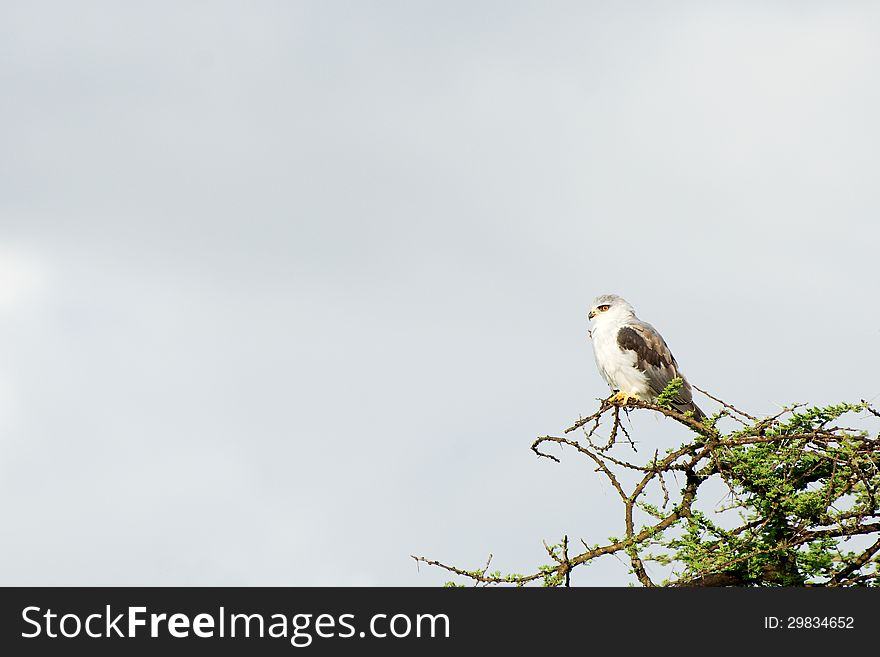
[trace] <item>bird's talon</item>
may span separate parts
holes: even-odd
[[[639,401],[639,398],[637,394],[634,394],[622,392],[617,392],[609,398],[609,402],[613,404],[620,405],[625,405],[632,401]]]

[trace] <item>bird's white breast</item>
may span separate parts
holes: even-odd
[[[622,324],[615,322],[608,322],[596,321],[590,332],[596,364],[601,375],[612,389],[638,395],[644,399],[650,396],[648,383],[646,375],[636,367],[636,354],[631,351],[622,350],[617,343],[617,334]]]

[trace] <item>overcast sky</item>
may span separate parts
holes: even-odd
[[[609,393],[593,362],[585,314],[594,295],[618,292],[662,332],[690,381],[759,414],[789,402],[878,399],[880,188],[880,8],[871,2],[149,2],[2,2],[0,13],[0,584],[16,585],[438,585],[450,578],[409,558],[418,553],[475,569],[493,552],[497,569],[526,572],[547,560],[541,543],[567,535],[593,543],[622,532],[611,493],[588,464],[569,454],[560,466],[528,450],[536,435],[558,432]],[[575,572],[573,584],[626,584],[626,566],[612,557]],[[635,417],[640,442],[650,445],[662,422]]]

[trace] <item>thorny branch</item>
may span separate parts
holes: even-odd
[[[537,456],[559,463],[561,458],[545,450],[551,443],[587,458],[616,493],[622,506],[624,538],[591,545],[582,539],[583,551],[570,555],[568,535],[559,546],[545,546],[552,563],[527,574],[488,573],[488,566],[471,571],[418,555],[414,560],[443,569],[479,585],[543,583],[550,586],[569,585],[572,570],[605,555],[621,553],[629,558],[633,574],[644,587],[658,585],[646,566],[651,561],[671,569],[662,586],[801,585],[846,586],[880,584],[880,539],[857,552],[841,553],[838,544],[854,537],[880,536],[877,499],[880,494],[880,437],[864,430],[832,425],[842,414],[862,411],[867,419],[880,413],[865,400],[859,405],[845,404],[822,409],[793,405],[761,419],[701,390],[723,408],[704,422],[668,407],[633,399],[624,404],[602,400],[596,412],[575,422],[559,436],[545,435],[536,439],[530,448]],[[690,431],[690,440],[661,456],[657,449],[647,463],[612,454],[623,434],[634,454],[636,448],[619,415],[630,408],[659,413]],[[727,530],[694,506],[700,486],[712,478],[727,486],[729,503],[720,511],[737,513],[741,524]],[[668,477],[683,472],[684,484],[677,490],[669,490]],[[735,429],[724,432],[717,425],[727,417],[736,421]],[[601,445],[593,440],[605,422],[609,430]],[[649,503],[662,495],[661,507]]]

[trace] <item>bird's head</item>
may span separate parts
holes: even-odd
[[[622,318],[635,316],[634,309],[628,302],[621,297],[613,294],[607,294],[596,297],[593,301],[588,316],[590,320],[596,319],[613,318]]]

